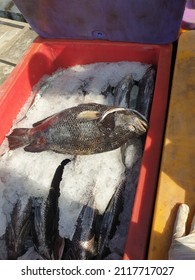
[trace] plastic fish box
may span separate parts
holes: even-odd
[[[21,61],[16,67],[0,89],[0,144],[12,126],[12,122],[29,96],[33,86],[38,82],[43,75],[47,74],[51,74],[59,68],[72,66],[78,64],[85,64],[99,62],[136,61],[153,64],[157,71],[153,100],[150,117],[150,127],[147,135],[138,184],[133,209],[132,215],[129,219],[129,229],[124,254],[124,259],[145,259],[146,255],[153,212],[153,205],[155,196],[163,137],[167,105],[169,82],[169,78],[172,50],[172,45],[151,45],[131,43],[112,42],[104,41],[54,40],[38,38],[33,44]]]
[[[186,0],[138,0],[117,0],[113,1],[107,0],[88,0],[82,1],[74,0],[70,1],[64,0],[35,0],[33,1],[13,0],[31,26],[42,38],[55,38],[78,39],[88,40],[97,39],[104,39],[112,41],[120,41],[159,44],[166,44],[171,43],[178,39],[183,14],[185,7]]]
[[[194,194],[195,190],[194,160],[195,156],[195,127],[194,123],[195,115],[195,110],[194,106],[195,102],[195,81],[194,77],[195,69],[195,29],[182,33],[178,42],[178,47],[176,60],[174,70],[167,122],[165,134],[165,138],[162,153],[162,158],[159,176],[153,221],[151,231],[150,243],[148,255],[148,259],[167,259],[173,233],[173,228],[179,204],[184,203],[188,204],[190,211],[186,228],[186,234],[190,233],[189,232],[193,216],[195,212],[195,198]]]

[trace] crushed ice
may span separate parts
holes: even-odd
[[[136,62],[120,62],[116,63],[98,63],[86,65],[80,65],[64,69],[60,69],[51,76],[43,77],[40,82],[36,85],[27,102],[14,122],[12,127],[31,127],[36,122],[64,109],[83,103],[94,102],[104,104],[113,104],[112,97],[103,95],[109,85],[115,87],[120,80],[126,75],[131,73],[134,79],[139,81],[142,77],[149,65]],[[131,161],[140,153],[142,148],[136,147],[139,151],[132,149],[133,145],[127,149],[126,156],[126,161],[124,165],[120,149],[105,153],[87,156],[79,156],[65,167],[60,188],[61,193],[59,201],[60,212],[59,231],[61,236],[70,238],[74,235],[75,224],[82,207],[89,200],[90,196],[94,196],[97,209],[103,213],[110,199],[116,188],[125,175],[125,168],[131,166]],[[23,148],[12,151],[7,151],[0,160],[0,237],[5,233],[6,226],[10,219],[10,215],[14,205],[20,196],[24,202],[31,196],[47,196],[53,176],[58,165],[66,158],[71,158],[70,156],[47,151],[40,153],[30,153],[24,152]],[[122,232],[117,232],[113,240],[127,234],[127,226],[124,230],[124,223],[129,223],[129,211],[125,219],[121,224]],[[127,192],[135,193],[136,181],[132,183],[132,188]],[[118,253],[117,250],[112,252],[115,242],[111,242],[110,246],[111,250],[111,255]],[[125,201],[126,204],[133,203],[133,197],[131,202]],[[5,142],[2,147],[6,146]],[[121,246],[120,241],[118,246]],[[124,244],[124,237],[122,240]]]

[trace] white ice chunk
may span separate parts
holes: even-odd
[[[69,238],[71,239],[74,233],[76,222],[79,214],[83,206],[87,204],[92,195],[95,199],[95,206],[98,210],[100,214],[103,214],[114,192],[124,178],[125,167],[121,159],[121,152],[119,147],[119,149],[112,151],[94,155],[77,157],[76,161],[65,166],[63,177],[61,184],[60,208],[59,234],[63,237]],[[67,213],[71,213],[71,217]]]

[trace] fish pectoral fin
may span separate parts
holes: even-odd
[[[77,116],[78,119],[93,120],[100,118],[100,115],[98,111],[82,111],[84,112],[80,112]]]
[[[41,152],[46,150],[46,146],[40,145],[40,144],[36,142],[32,142],[31,144],[25,147],[24,148],[25,151],[30,152]]]

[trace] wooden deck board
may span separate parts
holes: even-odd
[[[182,34],[179,40],[172,87],[168,115],[160,172],[156,201],[151,234],[149,250],[148,255],[148,259],[167,259],[172,236],[173,227],[179,203],[187,203],[191,209],[188,224],[188,229],[195,210],[195,124],[195,31],[190,31]]]
[[[0,18],[0,85],[3,83],[17,63],[18,63],[32,42],[37,36],[37,34],[30,28],[29,24],[22,22],[20,22],[3,18]]]

